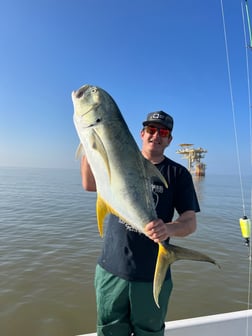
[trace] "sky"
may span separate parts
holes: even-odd
[[[163,110],[172,115],[174,119],[173,141],[164,154],[187,167],[187,161],[176,153],[182,143],[190,143],[207,150],[204,162],[207,166],[207,174],[237,174],[240,166],[242,174],[251,174],[250,108],[249,103],[246,51],[250,67],[252,52],[245,46],[244,31],[248,34],[247,22],[242,19],[242,5],[246,1],[234,0],[223,0],[223,4],[228,52],[228,58],[226,53],[221,0],[35,0],[8,0],[0,3],[0,166],[55,168],[79,168],[79,161],[74,158],[79,141],[73,122],[73,106],[70,93],[85,84],[97,85],[108,91],[117,103],[137,143],[141,148],[140,131],[147,114],[152,111]],[[231,78],[231,94],[227,58],[229,62]]]

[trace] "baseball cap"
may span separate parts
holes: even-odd
[[[162,125],[168,129],[171,130],[173,129],[173,118],[168,114],[163,111],[159,111],[155,112],[152,112],[147,115],[147,120],[143,122],[143,126],[146,126],[152,123],[157,123]]]

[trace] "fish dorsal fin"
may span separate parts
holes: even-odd
[[[77,148],[75,154],[75,158],[78,159],[79,159],[85,154],[84,147],[82,144],[83,143],[80,143]]]
[[[110,181],[111,179],[111,173],[109,161],[107,153],[102,141],[100,137],[94,129],[90,136],[90,143],[93,149],[97,151],[101,156],[105,164],[105,167],[107,171],[109,178]]]
[[[144,158],[144,165],[147,172],[148,176],[152,177],[156,177],[157,178],[164,184],[166,188],[168,188],[168,184],[166,180],[159,170],[156,168],[154,164],[153,164],[148,160]]]

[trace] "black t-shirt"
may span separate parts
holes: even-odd
[[[99,265],[109,272],[126,280],[131,281],[153,281],[154,274],[158,251],[158,244],[153,241],[141,233],[137,232],[114,215],[110,215],[105,227],[104,242],[102,252],[98,261]],[[156,206],[157,217],[162,219],[166,223],[172,221],[174,213],[174,208],[180,214],[188,210],[200,211],[198,202],[191,175],[185,167],[165,157],[163,161],[156,166],[160,171],[167,181],[168,187],[167,189],[160,180],[153,180],[151,185],[153,196]],[[166,279],[170,278],[170,267],[167,272]]]

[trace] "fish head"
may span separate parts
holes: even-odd
[[[101,117],[101,113],[99,113],[99,107],[101,103],[100,98],[99,90],[97,87],[89,85],[85,85],[77,90],[72,92],[72,99],[74,107],[74,120],[78,122],[78,124],[82,124],[83,127],[89,127],[95,124],[100,122]]]
[[[113,111],[117,110],[118,108],[110,95],[102,89],[96,86],[89,85],[85,85],[77,90],[72,92],[72,99],[74,107],[74,118],[75,124],[81,124],[82,128],[92,127],[102,123],[110,122],[111,117],[113,117]]]

